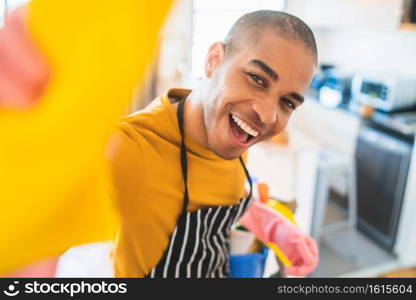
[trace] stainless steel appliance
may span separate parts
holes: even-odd
[[[407,112],[386,113],[384,112],[374,112],[371,118],[371,121],[389,131],[393,134],[397,134],[409,140],[413,139],[416,133],[416,111],[409,111]]]
[[[353,77],[351,90],[352,94],[352,100],[360,103],[373,105],[377,109],[388,112],[412,108],[416,106],[416,78],[408,78],[390,75],[356,75]]]
[[[358,228],[386,249],[392,251],[394,246],[400,217],[400,213],[405,190],[412,150],[413,139],[410,135],[394,134],[395,130],[392,126],[386,132],[385,130],[388,126],[395,123],[386,119],[383,125],[377,124],[375,120],[363,124],[360,130],[357,142],[356,154],[357,200]]]

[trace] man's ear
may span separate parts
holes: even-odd
[[[209,78],[211,77],[215,69],[220,65],[224,58],[225,50],[225,45],[221,42],[217,42],[213,44],[209,48],[205,64],[205,75]]]

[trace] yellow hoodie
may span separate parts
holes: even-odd
[[[117,277],[145,277],[159,261],[168,245],[169,238],[173,231],[181,211],[184,187],[182,179],[180,161],[180,137],[175,108],[169,99],[184,97],[190,91],[175,89],[156,99],[144,110],[123,119],[119,134],[120,146],[112,164],[113,174],[121,217],[121,226],[118,234],[114,251],[115,273]],[[188,167],[189,204],[188,211],[192,211],[209,206],[236,205],[244,194],[245,175],[239,159],[225,160],[199,145],[187,135],[185,141],[187,149]]]

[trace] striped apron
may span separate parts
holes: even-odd
[[[250,192],[248,198],[242,198],[239,204],[235,205],[211,207],[191,212],[187,212],[187,207],[189,202],[187,180],[187,166],[186,149],[184,141],[183,114],[184,100],[179,102],[177,113],[179,127],[181,135],[181,161],[182,175],[184,183],[184,191],[182,211],[175,229],[170,238],[169,244],[158,264],[151,270],[147,277],[154,278],[205,278],[210,277],[214,278],[229,277],[229,234],[231,226],[237,221],[244,212],[247,207],[251,197],[252,191],[252,183],[248,172],[241,157],[239,158],[249,183],[250,187]]]

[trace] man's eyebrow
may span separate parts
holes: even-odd
[[[301,103],[305,102],[304,101],[304,97],[297,93],[293,92],[288,95],[289,96]]]
[[[268,75],[275,81],[279,80],[278,79],[278,74],[271,68],[265,63],[263,61],[255,59],[254,59],[250,61],[250,63],[259,67]],[[289,96],[295,100],[296,100],[302,104],[304,101],[304,97],[297,93],[293,92],[288,95]]]
[[[251,64],[255,65],[259,67],[268,75],[275,81],[279,80],[278,79],[278,74],[271,68],[265,63],[263,61],[255,59],[254,59],[250,61],[250,65]]]

